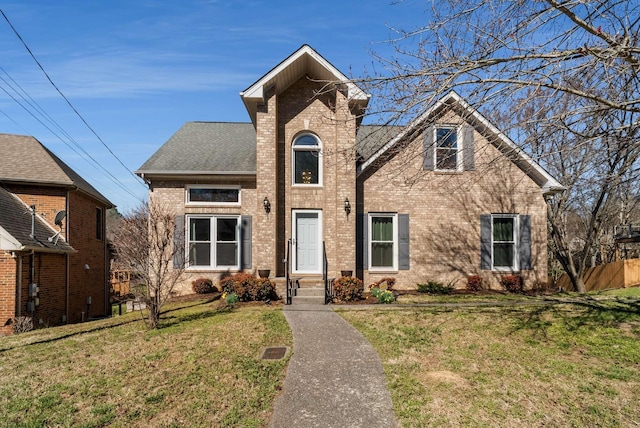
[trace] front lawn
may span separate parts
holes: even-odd
[[[171,305],[168,312],[162,319],[162,328],[147,332],[138,312],[94,322],[40,330],[0,339],[0,426],[62,426],[98,427],[103,426],[164,427],[175,426],[264,426],[268,421],[275,397],[282,386],[287,361],[263,361],[258,358],[263,346],[292,345],[292,338],[288,325],[279,307],[260,305],[232,309],[226,308],[218,301],[199,300]]]
[[[460,308],[452,307],[406,308],[368,311],[340,310],[340,314],[362,332],[374,345],[381,357],[397,415],[403,426],[483,427],[504,426],[637,426],[640,422],[640,407],[636,404],[640,393],[640,301],[623,298],[605,301],[569,296],[570,300],[581,300],[573,304],[566,304]]]

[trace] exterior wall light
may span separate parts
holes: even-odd
[[[265,195],[263,202],[263,206],[267,214],[270,213],[271,207],[271,206],[270,202],[266,196]]]
[[[351,206],[348,197],[346,197],[344,203],[344,209],[347,216],[349,215],[351,211]]]

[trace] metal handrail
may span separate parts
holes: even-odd
[[[285,265],[286,302],[287,306],[291,304],[293,292],[293,287],[292,282],[290,276],[290,267],[289,262],[290,256],[291,242],[290,238],[287,243],[287,247],[286,258],[282,261]]]
[[[323,240],[323,278],[325,294],[325,304],[331,302],[333,296],[331,295],[333,294],[331,281],[328,278],[328,261],[326,251],[325,243]]]

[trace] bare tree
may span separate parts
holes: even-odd
[[[158,202],[151,202],[142,204],[127,214],[123,215],[118,229],[114,231],[113,243],[119,265],[127,268],[139,276],[143,284],[142,290],[137,293],[137,297],[146,304],[148,315],[145,319],[150,329],[158,327],[160,315],[163,307],[172,294],[175,286],[184,271],[184,240],[181,232],[177,232],[175,226],[175,216],[173,212]]]
[[[490,117],[500,117],[500,127],[566,186],[567,192],[547,199],[551,249],[578,291],[584,291],[582,276],[602,236],[603,222],[620,214],[616,210],[622,187],[636,181],[639,167],[638,118],[640,111],[640,3],[623,0],[551,0],[529,1],[492,0],[450,0],[431,3],[431,20],[424,27],[407,30],[395,29],[397,37],[390,41],[396,53],[392,58],[374,54],[380,67],[357,83],[378,94],[379,102],[371,106],[369,113],[378,113],[385,123],[409,123],[448,91],[455,89],[471,104]],[[569,218],[581,220],[582,225],[571,230]]]

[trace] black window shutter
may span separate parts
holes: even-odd
[[[181,269],[185,267],[185,215],[179,215],[175,216],[174,225],[174,245],[173,268],[176,269]]]
[[[492,215],[481,215],[480,218],[481,236],[480,234],[481,242],[481,253],[480,266],[481,270],[491,270],[492,264],[492,241],[491,237],[492,227]]]
[[[240,240],[241,238],[241,263],[240,265],[241,269],[252,269],[252,216],[242,216],[241,219]]]
[[[410,245],[409,222],[409,214],[398,214],[398,256],[399,254],[398,269],[401,270],[410,270]]]
[[[423,151],[423,170],[434,170],[434,155],[435,151],[434,140],[434,127],[429,127],[424,130]]]
[[[465,171],[471,171],[475,169],[474,154],[475,154],[474,141],[473,135],[474,131],[473,127],[469,126],[463,126],[462,130],[463,134],[463,142],[462,146],[463,154],[463,166]]]
[[[356,239],[357,245],[356,250],[357,268],[364,270],[368,270],[368,216],[365,212],[357,215],[356,220]]]
[[[531,266],[532,262],[531,257],[531,220],[530,215],[520,215],[519,218],[520,227],[519,228],[519,236],[520,240],[519,245],[520,270],[531,270]]]

